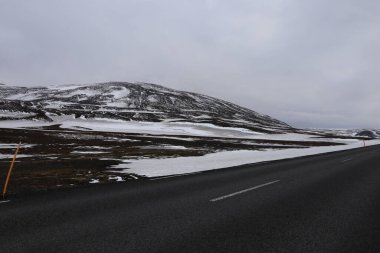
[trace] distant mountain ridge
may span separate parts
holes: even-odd
[[[200,94],[170,89],[160,85],[147,83],[107,82],[85,85],[71,85],[40,87],[28,87],[0,86],[0,120],[13,120],[17,119],[54,121],[54,116],[69,115],[82,119],[101,118],[114,119],[128,121],[141,121],[152,122],[169,121],[178,122],[209,123],[219,126],[244,128],[263,133],[280,133],[294,131],[292,127],[285,123],[269,116],[260,114],[251,110],[223,100]]]

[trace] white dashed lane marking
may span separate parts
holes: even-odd
[[[256,189],[266,186],[279,182],[281,180],[275,180],[277,181],[273,181],[259,185],[246,189],[236,192],[219,197],[211,199],[210,202],[214,202],[222,200],[227,198],[234,197],[234,196],[242,194]]]

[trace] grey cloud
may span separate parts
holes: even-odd
[[[0,0],[0,82],[9,84],[38,85],[68,83],[87,83],[114,80],[155,82],[173,88],[203,93],[225,99],[273,116],[299,127],[379,127],[380,123],[377,113],[380,108],[378,83],[380,26],[380,3],[371,0],[363,1],[346,0],[330,1],[241,0],[235,1],[220,0],[196,1],[92,0],[23,0]]]

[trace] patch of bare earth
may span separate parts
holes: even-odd
[[[15,194],[33,191],[41,191],[86,185],[92,182],[106,183],[118,181],[127,181],[145,178],[132,174],[119,173],[110,167],[119,164],[121,159],[163,158],[185,156],[198,156],[214,152],[226,150],[256,150],[294,148],[301,148],[315,146],[337,145],[336,143],[311,141],[260,140],[186,136],[171,136],[124,133],[113,133],[62,129],[57,126],[50,126],[45,128],[35,129],[0,129],[0,143],[4,145],[0,148],[0,187],[4,183],[11,159],[17,143],[22,143],[19,155],[14,168],[8,190],[9,194]]]

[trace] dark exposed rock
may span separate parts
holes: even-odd
[[[364,130],[362,131],[357,133],[356,136],[361,137],[375,138],[377,137],[375,133],[372,131],[368,130]]]

